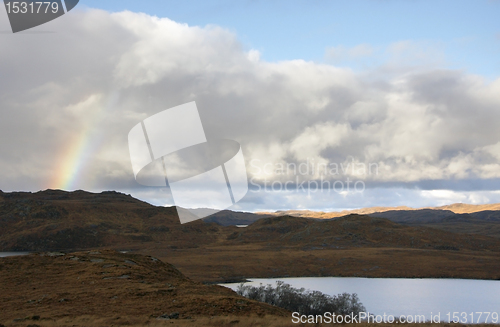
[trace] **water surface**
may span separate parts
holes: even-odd
[[[17,256],[22,255],[27,255],[30,253],[28,252],[0,252],[0,257],[2,257]]]
[[[405,315],[425,315],[428,321],[431,315],[440,314],[441,320],[447,320],[449,312],[452,319],[454,312],[467,313],[467,322],[477,322],[479,315],[474,312],[495,312],[500,315],[500,281],[461,279],[416,279],[394,278],[356,278],[334,277],[306,277],[302,278],[254,279],[249,284],[256,286],[260,284],[274,284],[279,279],[297,288],[304,288],[312,290],[317,290],[330,295],[336,295],[344,292],[357,294],[369,313],[381,315],[385,313],[396,316]],[[240,284],[223,284],[223,285],[234,289]],[[484,314],[480,321],[484,321]],[[488,322],[492,322],[491,315]],[[475,313],[471,318],[470,313]]]

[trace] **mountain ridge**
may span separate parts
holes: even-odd
[[[34,193],[18,192],[0,194],[0,251],[71,251],[88,249],[99,250],[108,248],[152,255],[175,265],[181,272],[198,281],[219,282],[269,277],[294,276],[431,277],[493,279],[500,279],[499,238],[471,234],[471,227],[477,228],[476,234],[492,231],[500,225],[496,220],[496,211],[479,213],[485,217],[473,217],[469,214],[460,215],[441,210],[430,211],[446,215],[435,221],[430,220],[424,224],[413,224],[412,217],[398,224],[387,218],[355,214],[333,219],[316,219],[286,216],[262,217],[245,228],[225,226],[208,221],[200,220],[181,225],[175,207],[157,207],[117,192],[92,193],[83,191],[68,192],[57,190],[49,190]],[[233,219],[232,215],[244,215],[248,219],[248,213],[222,212],[228,219]],[[396,212],[396,219],[403,219],[402,212]],[[423,213],[419,211],[406,211],[414,215]],[[451,231],[458,228],[466,229],[458,233]],[[486,225],[478,223],[481,219],[487,221]],[[463,222],[455,221],[458,216]]]
[[[329,212],[309,210],[289,210],[270,212],[265,211],[261,212],[256,212],[256,214],[271,215],[277,216],[280,215],[288,215],[292,216],[325,219],[329,219],[348,215],[349,214],[368,214],[385,212],[390,211],[413,211],[426,209],[437,210],[447,210],[457,214],[472,213],[483,211],[500,211],[500,203],[476,205],[477,204],[453,203],[454,204],[432,207],[411,208],[407,206],[387,207],[370,207],[355,209]]]

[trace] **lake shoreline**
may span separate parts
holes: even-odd
[[[209,285],[220,285],[224,284],[245,283],[253,281],[255,279],[276,279],[299,278],[354,278],[377,279],[416,279],[414,280],[423,279],[451,280],[467,280],[490,281],[500,281],[500,279],[482,279],[476,278],[444,277],[404,277],[400,276],[386,277],[355,276],[324,276],[326,275],[318,276],[313,275],[305,276],[288,276],[255,277],[247,277],[239,279],[231,279],[225,280],[221,282],[204,282],[204,284]]]
[[[168,260],[160,259],[166,263],[161,263],[155,256],[116,252],[100,249],[95,249],[82,252],[38,252],[27,255],[6,257],[0,260],[2,267],[4,281],[3,286],[4,295],[10,299],[14,294],[23,294],[18,303],[10,303],[10,308],[0,309],[0,316],[11,321],[20,317],[40,316],[48,321],[59,314],[59,309],[66,310],[69,304],[75,312],[71,320],[89,314],[89,311],[82,311],[83,303],[88,306],[89,287],[99,294],[98,298],[103,307],[111,305],[121,308],[121,301],[130,300],[130,296],[135,298],[134,306],[138,314],[144,314],[143,319],[149,319],[152,308],[157,307],[156,302],[151,302],[149,309],[138,309],[145,299],[152,300],[157,297],[168,297],[179,301],[181,296],[192,296],[191,292],[184,291],[180,283],[193,287],[211,287],[218,294],[225,293],[214,285],[206,285],[183,277],[182,272],[167,264]],[[431,280],[424,278],[409,279],[358,277],[321,277],[328,279],[334,279],[346,288],[336,290],[334,294],[345,292],[358,294],[361,301],[369,311],[375,314],[383,313],[381,309],[374,306],[370,296],[354,289],[364,284],[369,285],[361,288],[370,291],[379,303],[382,295],[388,298],[397,294],[409,299],[412,294],[419,293],[420,288],[414,288],[417,292],[398,287],[383,287],[384,292],[369,284],[397,283],[403,282],[407,284],[461,285],[476,284],[480,282],[495,282],[491,285],[500,284],[495,281],[464,279],[459,280],[448,278]],[[287,277],[282,276],[274,279],[283,280],[287,283],[292,280],[312,282],[319,280],[317,276]],[[161,301],[170,307],[162,309],[158,315],[179,310],[179,305],[171,301]],[[107,317],[101,306],[95,306],[90,310],[99,317]],[[198,312],[198,308],[191,307],[190,312],[183,313],[187,317],[195,317],[191,312]],[[417,314],[418,305],[412,305],[407,314]],[[131,294],[128,290],[131,286],[145,289]],[[440,292],[453,300],[457,298],[448,291]],[[326,287],[305,287],[308,289],[325,291]],[[425,299],[435,297],[423,292],[420,296]],[[244,279],[232,278],[233,286]],[[494,287],[487,287],[486,291],[500,292]],[[255,279],[257,283],[271,278],[246,278]],[[160,272],[154,272],[157,266],[167,270]],[[465,289],[464,294],[472,300],[471,293]],[[491,300],[491,295],[485,300],[495,304],[497,300]],[[113,300],[117,292],[121,292],[117,297],[120,301]],[[166,275],[171,275],[170,280],[164,280]],[[390,313],[401,313],[401,308]],[[223,295],[224,301],[231,294]],[[41,304],[45,309],[40,315]],[[426,288],[435,291],[435,286]],[[387,305],[388,309],[393,310],[393,306]],[[478,293],[484,294],[486,290],[482,290]],[[6,283],[8,279],[15,283]],[[191,299],[184,303],[193,303]],[[479,301],[471,300],[473,304]],[[11,309],[16,311],[11,315]],[[162,279],[157,283],[156,278]],[[463,289],[455,286],[454,289]]]
[[[360,301],[371,314],[378,315],[386,314],[396,317],[403,315],[425,316],[427,320],[439,314],[442,319],[446,319],[447,315],[453,312],[494,312],[494,320],[488,322],[499,323],[500,297],[500,281],[455,279],[416,279],[339,277],[323,277],[295,278],[291,277],[273,279],[269,278],[261,279],[255,279],[251,282],[245,283],[246,287],[259,287],[271,285],[274,289],[279,281],[291,286],[299,293],[302,288],[306,292],[317,291],[330,296],[337,296],[344,293],[357,294]],[[236,291],[240,287],[238,283],[219,284]],[[479,318],[475,317],[474,322],[476,323]],[[468,323],[473,322],[468,317]]]
[[[238,282],[255,278],[319,277],[353,277],[376,278],[405,278],[420,279],[424,278],[457,279],[500,280],[500,252],[488,251],[458,251],[373,247],[362,247],[343,249],[328,249],[309,251],[293,248],[276,249],[254,244],[248,244],[228,247],[222,246],[208,246],[189,249],[175,249],[147,248],[135,250],[139,253],[152,255],[173,264],[187,276],[203,283],[217,283]]]
[[[341,277],[419,279],[500,280],[500,252],[486,251],[454,251],[396,248],[367,248],[329,249],[309,251],[293,248],[272,249],[252,244],[228,247],[222,246],[213,247],[209,246],[179,249],[141,247],[149,244],[121,246],[114,249],[120,251],[126,248],[133,253],[153,256],[172,264],[188,277],[208,285],[215,284],[241,282],[257,278]],[[106,248],[85,249],[85,251],[102,250]],[[65,253],[71,253],[75,250],[61,250]],[[47,251],[36,251],[31,253],[49,252]]]

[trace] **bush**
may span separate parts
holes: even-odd
[[[331,296],[318,291],[305,290],[304,288],[298,289],[282,281],[277,281],[275,288],[269,284],[265,286],[261,285],[257,287],[241,284],[237,288],[236,292],[240,295],[250,299],[263,302],[305,315],[321,315],[327,312],[333,312],[338,315],[347,315],[352,313],[356,314],[367,311],[361,302],[360,303],[356,293],[352,294],[346,293],[339,294],[336,296]]]

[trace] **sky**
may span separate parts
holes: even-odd
[[[60,18],[27,31],[12,35],[5,10],[0,8],[0,187],[4,191],[36,191],[46,189],[102,191],[117,190],[157,205],[174,205],[170,189],[140,186],[134,178],[126,138],[131,128],[153,114],[195,100],[208,139],[230,139],[239,142],[245,158],[250,190],[232,209],[250,211],[295,209],[336,210],[376,206],[437,206],[458,202],[478,204],[500,202],[500,46],[500,1],[397,1],[393,0],[345,1],[81,1],[77,7]],[[192,207],[206,206],[193,196]]]
[[[416,43],[422,55],[437,56],[434,63],[446,68],[463,69],[493,79],[500,73],[500,58],[497,54],[500,49],[498,14],[500,7],[499,1],[422,1],[416,0],[316,1],[260,1],[256,0],[240,1],[188,1],[155,1],[151,0],[137,1],[101,1],[91,0],[80,3],[92,8],[99,8],[114,12],[124,10],[146,13],[153,16],[166,17],[178,22],[195,26],[218,25],[237,34],[239,41],[248,49],[255,49],[259,51],[263,60],[274,61],[300,59],[344,65],[358,70],[383,63],[391,46],[398,42],[411,41]]]

